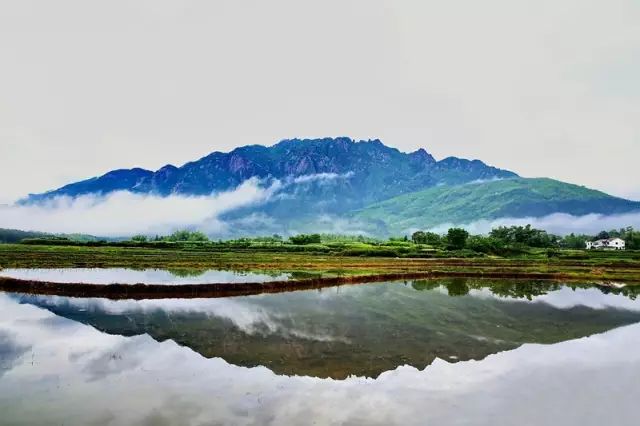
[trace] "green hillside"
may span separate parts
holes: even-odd
[[[559,212],[575,215],[583,215],[591,213],[616,214],[632,211],[640,211],[640,203],[611,196],[602,192],[546,178],[516,178],[453,186],[440,186],[395,197],[369,206],[356,212],[354,217],[363,221],[376,224],[380,228],[390,232],[403,232],[413,229],[425,229],[442,223],[465,224],[481,219],[494,219],[504,217],[538,217]]]
[[[106,238],[101,238],[90,235],[82,234],[56,234],[33,231],[27,231],[12,229],[0,228],[0,243],[16,243],[28,239],[47,239],[51,240],[55,239],[62,240],[66,239],[79,242],[95,241]]]

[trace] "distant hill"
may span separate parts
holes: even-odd
[[[27,238],[41,238],[53,236],[50,234],[39,232],[25,231],[13,229],[8,229],[0,228],[0,243],[15,243]]]
[[[472,183],[454,186],[440,186],[406,194],[373,204],[355,213],[354,218],[367,223],[375,223],[381,228],[391,232],[402,232],[412,229],[424,229],[444,223],[465,224],[481,219],[538,217],[560,212],[576,215],[583,215],[591,213],[612,214],[640,211],[640,203],[611,196],[602,192],[546,178],[514,178],[509,179]]]
[[[94,236],[82,234],[54,234],[42,232],[17,230],[18,229],[10,229],[0,228],[0,243],[16,243],[26,239],[32,239],[36,238],[41,239],[67,239],[75,241],[96,241],[105,238],[99,238]]]

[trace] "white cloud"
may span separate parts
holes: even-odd
[[[478,179],[471,181],[466,184],[470,185],[479,184],[490,182],[493,182],[503,180],[503,178],[495,177],[491,177],[493,178],[485,179]]]
[[[562,286],[560,289],[543,294],[531,296],[531,300],[537,303],[542,303],[550,305],[558,309],[571,309],[580,306],[598,310],[616,309],[632,311],[640,311],[640,305],[637,301],[621,294],[603,293],[600,289],[593,287],[573,289],[567,286]],[[486,299],[491,298],[505,302],[522,303],[522,299],[513,298],[493,293],[490,288],[484,288],[480,289],[470,289],[469,295],[475,297]]]
[[[355,174],[351,171],[343,174],[331,173],[321,173],[304,175],[296,177],[291,181],[296,184],[314,182],[320,182],[333,181],[339,179],[347,179],[353,176]]]
[[[223,319],[229,321],[240,330],[249,335],[280,335],[286,337],[292,336],[304,339],[318,341],[332,341],[349,342],[344,336],[333,336],[306,324],[296,324],[292,319],[293,314],[285,309],[276,311],[272,308],[260,306],[247,298],[162,299],[153,299],[136,301],[132,300],[122,300],[116,301],[97,298],[70,298],[55,296],[46,297],[36,296],[25,296],[23,301],[44,307],[56,306],[61,307],[70,306],[76,309],[93,312],[102,312],[117,315],[129,315],[139,313],[147,313],[162,312],[172,314],[181,314],[198,313]]]
[[[2,227],[58,233],[86,233],[103,236],[120,236],[138,233],[163,233],[187,226],[206,223],[206,228],[211,231],[223,231],[226,225],[217,218],[222,214],[233,209],[263,202],[267,200],[282,187],[281,183],[276,180],[267,186],[252,177],[233,190],[209,196],[189,196],[171,195],[166,197],[138,194],[125,191],[114,192],[105,196],[84,195],[74,198],[63,196],[35,205],[17,205],[0,207],[0,221]]]
[[[451,227],[462,227],[474,234],[486,234],[492,229],[499,226],[525,225],[530,224],[536,228],[543,229],[549,232],[561,235],[565,235],[571,233],[577,233],[594,234],[603,230],[618,229],[622,227],[632,226],[636,229],[640,229],[640,212],[614,215],[591,214],[580,216],[575,216],[563,213],[557,213],[541,217],[509,218],[501,218],[490,220],[481,220],[465,224],[459,224],[445,223],[432,228],[431,231],[435,232],[444,233]]]

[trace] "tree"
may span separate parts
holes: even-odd
[[[422,244],[426,243],[425,233],[422,231],[417,231],[413,233],[411,238],[414,243],[418,244]]]
[[[428,244],[433,246],[441,244],[441,239],[440,235],[432,232],[417,231],[413,233],[411,238],[414,243],[419,244]]]
[[[636,250],[640,249],[640,231],[635,231],[632,227],[628,227],[625,231],[624,239],[626,244],[626,249]]]
[[[169,241],[182,242],[200,242],[209,241],[209,239],[204,233],[197,231],[182,230],[178,230],[173,233],[167,237],[164,238]]]
[[[466,243],[466,247],[472,250],[481,253],[490,254],[499,254],[500,250],[503,246],[500,241],[495,238],[488,236],[476,235],[472,235],[467,239]]]
[[[291,243],[299,245],[304,245],[308,244],[321,243],[321,234],[300,234],[295,236],[291,236],[289,239]]]
[[[592,240],[592,237],[587,235],[577,235],[573,233],[566,235],[561,239],[560,244],[563,248],[578,249],[584,249],[586,241]]]
[[[516,244],[543,248],[556,246],[558,241],[558,237],[550,234],[543,230],[532,228],[530,224],[524,227],[522,226],[500,227],[492,229],[489,235],[506,245],[511,245]]]
[[[147,237],[144,235],[136,235],[131,238],[131,241],[138,242],[142,243],[147,242]]]
[[[470,234],[465,229],[459,228],[449,228],[447,235],[447,240],[449,248],[455,250],[463,249]]]
[[[425,232],[425,240],[426,244],[428,244],[434,246],[440,245],[442,242],[442,238],[439,234],[432,232]]]

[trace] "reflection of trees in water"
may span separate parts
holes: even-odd
[[[420,291],[429,290],[433,290],[442,287],[446,288],[449,296],[462,296],[468,294],[470,289],[468,285],[468,279],[464,278],[451,278],[453,279],[439,280],[417,280],[412,282],[412,287],[416,290]]]
[[[504,282],[492,282],[487,288],[494,294],[503,297],[520,299],[524,298],[531,301],[533,297],[545,295],[550,292],[560,290],[563,285],[558,283],[553,283],[537,281],[506,281]],[[472,288],[480,289],[484,286],[480,283],[473,283],[476,285]]]
[[[291,279],[298,280],[308,279],[321,277],[323,275],[320,273],[314,272],[298,271],[294,271],[290,273],[290,275]]]
[[[449,296],[463,296],[468,294],[471,289],[479,290],[486,289],[490,290],[492,294],[502,297],[510,298],[531,300],[535,297],[545,295],[550,292],[559,290],[564,286],[575,290],[579,288],[596,288],[605,294],[623,295],[634,301],[640,293],[640,286],[626,286],[621,288],[617,288],[603,285],[589,284],[565,283],[542,281],[520,281],[516,280],[512,281],[501,280],[497,281],[483,280],[478,280],[463,278],[453,278],[451,279],[425,280],[417,280],[412,282],[412,287],[417,291],[432,290],[442,287],[446,289]]]
[[[412,283],[412,287],[416,290],[422,291],[425,290],[433,290],[440,287],[446,288],[449,296],[463,296],[469,293],[470,289],[468,284],[469,280],[465,278],[451,278],[453,279],[439,280],[417,280]]]
[[[411,285],[414,289],[419,291],[436,289],[442,285],[442,281],[440,280],[414,280]]]
[[[622,288],[618,288],[601,286],[599,287],[601,291],[605,294],[617,294],[615,295],[621,294],[633,300],[635,300],[640,294],[640,285],[633,285],[631,286],[627,286]]]
[[[246,276],[252,274],[259,274],[268,276],[274,278],[286,273],[285,271],[275,270],[272,269],[268,270],[253,270],[231,269],[224,270],[217,270],[215,271],[230,272],[236,275]],[[174,276],[182,278],[201,276],[212,269],[182,268],[172,268],[165,270]],[[298,272],[291,272],[290,274],[292,279],[300,279],[316,277],[320,274],[300,271]]]
[[[204,269],[198,269],[182,268],[180,269],[167,269],[167,270],[171,275],[182,278],[191,277],[197,277],[202,275],[208,270]]]
[[[462,296],[468,294],[470,289],[467,284],[467,280],[460,278],[454,278],[449,281],[446,285],[447,291],[450,296]]]

